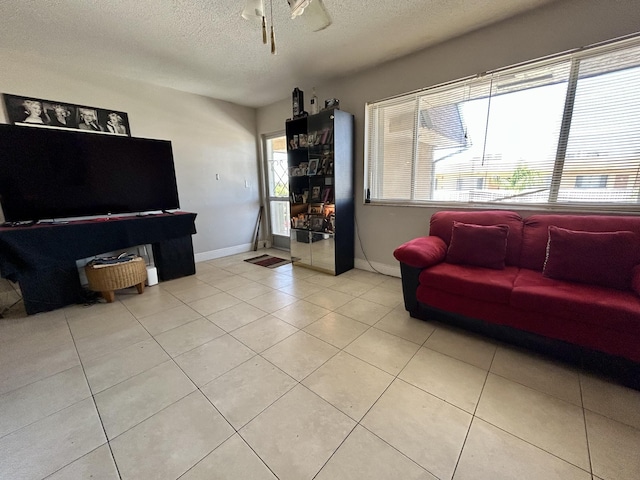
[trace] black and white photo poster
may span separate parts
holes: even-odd
[[[4,94],[4,102],[8,121],[15,125],[78,130],[90,132],[124,136],[131,136],[127,114],[123,112],[81,105],[75,105],[63,102],[47,100],[38,98]]]

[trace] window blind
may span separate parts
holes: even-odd
[[[428,202],[531,205],[637,206],[640,198],[640,41],[627,41],[499,71],[367,105],[366,132],[366,183],[371,201],[413,203]]]

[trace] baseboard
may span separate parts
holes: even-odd
[[[253,244],[249,243],[250,244],[245,244],[204,252],[194,254],[195,263],[210,260],[246,252],[253,250]]]
[[[199,253],[194,254],[195,262],[200,262],[251,251],[253,248],[253,244],[244,244],[236,246]],[[355,257],[354,262],[355,268],[362,270],[374,272],[376,271],[385,275],[401,278],[400,267],[399,265],[389,265],[377,262],[370,262]],[[270,248],[270,242],[267,241],[267,248]],[[264,240],[259,243],[263,244]]]
[[[400,265],[393,266],[376,262],[370,262],[358,258],[354,258],[354,264],[355,268],[367,271],[375,272],[376,271],[383,274],[399,278],[401,277],[400,269]]]

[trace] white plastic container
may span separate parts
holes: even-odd
[[[147,269],[147,280],[146,285],[149,286],[153,286],[158,284],[158,276],[156,267],[152,266],[147,266],[146,271]]]

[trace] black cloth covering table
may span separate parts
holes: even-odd
[[[5,278],[19,283],[23,296],[25,307],[28,314],[51,310],[73,303],[83,302],[84,298],[75,261],[79,259],[145,244],[152,244],[155,263],[160,281],[195,274],[195,267],[191,235],[196,233],[195,223],[196,213],[177,212],[172,214],[162,214],[76,221],[65,224],[38,224],[30,226],[0,228],[0,274]]]

